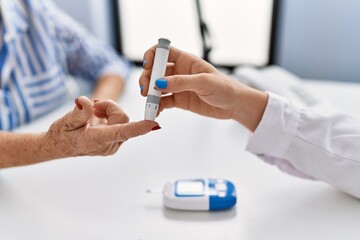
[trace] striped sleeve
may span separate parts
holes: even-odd
[[[55,29],[56,40],[60,46],[66,53],[66,61],[69,73],[76,77],[80,77],[93,82],[103,75],[108,74],[115,74],[120,76],[124,79],[127,79],[129,75],[131,66],[130,63],[123,58],[117,55],[115,51],[109,46],[99,40],[95,39],[88,31],[60,9],[52,2],[44,1],[45,6],[47,9],[47,13],[53,21]]]

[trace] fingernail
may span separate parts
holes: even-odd
[[[160,126],[156,126],[154,127],[150,130],[155,131],[161,129],[161,127]]]
[[[146,60],[144,58],[142,67],[144,68],[146,64]]]
[[[167,87],[167,80],[165,79],[158,79],[158,81],[157,79],[155,83],[156,87],[158,87],[160,89],[166,89]]]
[[[81,110],[83,109],[82,105],[79,103],[78,98],[76,98],[75,101],[76,106]]]
[[[144,90],[144,86],[142,84],[140,87],[140,92],[142,92]]]
[[[101,100],[96,100],[98,99],[94,100],[94,103],[96,103],[100,101]]]

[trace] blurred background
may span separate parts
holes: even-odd
[[[212,54],[213,60],[216,64],[232,65],[236,63],[263,66],[270,62],[279,65],[303,78],[342,81],[360,82],[360,1],[356,0],[331,1],[325,0],[228,0],[222,1],[208,0],[202,2],[202,12],[210,30],[213,48]],[[55,2],[96,36],[104,41],[108,42],[133,60],[141,60],[139,54],[156,42],[155,37],[163,30],[178,33],[174,45],[185,49],[199,55],[202,54],[200,33],[195,5],[195,1],[150,0],[146,1],[134,0],[55,0]],[[276,24],[272,27],[273,9],[275,9]],[[250,41],[251,45],[243,44]],[[271,42],[271,36],[276,38]],[[152,29],[148,27],[157,25]],[[157,22],[152,22],[155,18]]]

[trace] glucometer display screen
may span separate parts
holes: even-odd
[[[204,193],[205,183],[201,180],[197,180],[193,181],[177,181],[176,184],[175,192],[176,196],[200,196],[204,195]]]

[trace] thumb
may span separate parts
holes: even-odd
[[[201,74],[185,75],[176,75],[168,76],[164,78],[156,80],[155,83],[155,88],[160,91],[165,92],[177,93],[187,91],[191,91],[199,93],[201,93],[205,90],[203,86],[207,86],[209,81],[210,81],[210,76],[207,76],[210,74],[204,73],[199,73]]]
[[[76,105],[73,110],[64,117],[64,128],[68,131],[74,130],[82,127],[86,125],[88,121],[91,117],[93,113],[93,105],[91,101],[87,97],[83,96],[82,96],[74,100]]]

